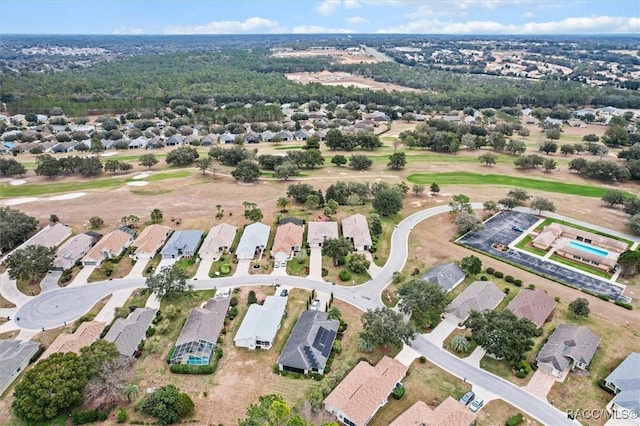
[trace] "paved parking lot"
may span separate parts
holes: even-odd
[[[573,287],[584,289],[600,294],[609,296],[612,300],[629,301],[629,299],[623,295],[624,287],[610,282],[586,275],[574,270],[547,261],[521,251],[509,250],[505,252],[492,248],[492,244],[497,242],[508,245],[521,235],[521,232],[515,231],[511,228],[517,226],[526,230],[539,220],[531,214],[516,212],[502,212],[487,221],[484,229],[465,235],[458,240],[459,243],[489,254],[495,257],[502,258],[510,262]]]

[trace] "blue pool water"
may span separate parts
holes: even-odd
[[[608,251],[598,248],[588,244],[575,241],[571,241],[567,244],[571,247],[577,248],[584,251],[589,252],[589,253],[605,257],[610,253]]]
[[[205,358],[189,356],[189,358],[187,362],[188,365],[204,365],[208,364],[208,362]]]

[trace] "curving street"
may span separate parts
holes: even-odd
[[[382,306],[381,293],[391,281],[394,271],[401,271],[408,256],[408,239],[411,231],[416,224],[433,216],[451,211],[449,205],[442,205],[412,214],[399,223],[392,235],[390,253],[387,263],[373,279],[362,285],[351,287],[345,287],[304,278],[282,275],[250,275],[238,277],[190,280],[195,289],[205,289],[257,285],[280,285],[330,292],[337,298],[363,310]],[[16,323],[20,328],[31,330],[54,328],[73,321],[90,310],[98,300],[116,291],[136,288],[144,286],[144,278],[125,278],[115,280],[56,289],[44,292],[36,297],[29,297],[17,310],[15,317]],[[423,336],[417,336],[410,346],[420,354],[425,356],[432,362],[452,374],[473,384],[486,389],[505,401],[544,424],[569,425],[575,424],[567,418],[565,414],[548,403],[525,390],[509,382],[464,361],[430,342]],[[482,203],[472,203],[474,209],[482,209]],[[548,215],[561,219],[569,219],[559,215]],[[635,242],[639,239],[622,234]],[[518,210],[530,212],[527,208]],[[6,286],[1,286],[4,292]]]

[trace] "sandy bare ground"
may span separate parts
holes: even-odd
[[[380,62],[377,58],[367,55],[362,52],[348,52],[340,50],[306,50],[304,51],[280,52],[272,54],[272,56],[281,58],[290,57],[301,57],[303,58],[328,56],[333,58],[335,63],[342,64],[374,63]]]
[[[403,91],[420,92],[421,90],[395,84],[379,82],[372,79],[356,76],[352,74],[344,72],[335,72],[324,71],[315,73],[308,72],[290,73],[285,74],[285,77],[291,81],[302,84],[315,83],[319,83],[324,85],[341,86],[349,87],[350,86],[374,90]]]

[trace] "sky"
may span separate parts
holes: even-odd
[[[294,0],[265,1],[259,0],[74,0],[0,0],[0,34],[290,34],[313,33],[404,33],[439,34],[640,34],[640,0],[322,0],[316,1]]]

